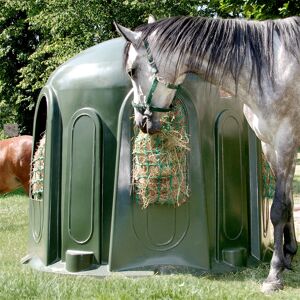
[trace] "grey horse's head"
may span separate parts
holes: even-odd
[[[160,116],[162,112],[169,111],[173,99],[175,95],[177,86],[171,83],[174,81],[174,75],[169,69],[167,73],[162,61],[155,61],[155,56],[156,52],[154,44],[155,44],[155,32],[145,41],[142,40],[142,31],[133,31],[118,24],[115,25],[118,31],[127,41],[127,49],[125,57],[125,68],[131,80],[134,92],[134,98],[133,102],[135,119],[135,123],[143,132],[151,134],[158,132],[161,128]],[[150,18],[150,23],[154,21],[153,17]]]

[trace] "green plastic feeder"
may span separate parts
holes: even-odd
[[[41,92],[37,104],[34,122],[34,152],[42,135],[46,132],[46,152],[44,160],[43,194],[39,200],[30,197],[30,226],[28,263],[36,269],[63,273],[105,276],[115,272],[141,276],[155,273],[176,272],[221,272],[234,271],[242,267],[255,265],[269,257],[270,243],[268,200],[263,197],[263,185],[261,165],[261,153],[258,141],[244,119],[238,100],[233,97],[225,98],[220,96],[218,89],[195,75],[189,75],[176,95],[186,111],[191,150],[188,155],[188,183],[190,187],[190,196],[187,202],[178,207],[167,205],[152,205],[143,210],[133,199],[131,191],[133,115],[131,85],[122,67],[122,55],[125,42],[121,37],[100,44],[86,50],[65,63],[54,72]]]

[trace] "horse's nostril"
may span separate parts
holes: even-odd
[[[142,129],[143,132],[150,134],[154,134],[159,132],[161,128],[161,126],[159,122],[154,122],[150,119],[147,119]]]
[[[147,121],[146,118],[142,118],[144,119],[140,119],[139,122],[136,122],[136,125],[142,132],[147,133],[147,123],[146,125]]]
[[[160,131],[160,129],[152,128],[153,129],[149,129],[148,128],[147,133],[151,135],[157,133],[161,132]]]
[[[160,122],[154,121],[151,118],[144,116],[143,119],[136,123],[137,127],[144,133],[151,134],[157,133],[161,130],[161,126]]]

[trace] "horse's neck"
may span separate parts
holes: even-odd
[[[186,61],[182,63],[180,72],[178,72],[179,76],[179,80],[181,84],[184,78],[179,75],[182,74],[193,73],[198,75],[198,76],[212,84],[217,86],[221,86],[224,90],[232,95],[238,96],[240,95],[247,96],[248,92],[249,82],[250,78],[248,73],[242,71],[238,82],[235,81],[233,77],[229,74],[228,76],[224,76],[220,82],[220,79],[222,70],[222,66],[217,66],[214,72],[209,76],[207,76],[207,68],[208,64],[206,58],[204,58],[202,63],[200,67],[195,68],[195,66],[191,63],[191,59],[187,56]],[[252,82],[253,86],[255,86],[255,82]]]
[[[184,62],[180,65],[181,71],[177,73],[180,74],[195,73],[205,80],[214,85],[219,86],[227,92],[233,95],[238,97],[242,103],[245,103],[253,107],[261,102],[267,100],[264,98],[272,98],[275,92],[274,87],[270,81],[262,77],[261,85],[259,85],[256,77],[251,75],[251,69],[247,66],[251,65],[251,61],[248,59],[242,68],[237,82],[230,73],[222,77],[223,66],[216,65],[214,72],[207,76],[207,71],[208,61],[206,57],[204,57],[202,64],[196,68],[191,61],[190,57],[187,57]]]

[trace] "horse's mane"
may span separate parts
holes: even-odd
[[[171,56],[164,54],[179,52],[179,57],[177,65],[179,69],[181,63],[188,55],[191,59],[188,63],[191,71],[199,69],[203,62],[204,57],[208,58],[208,63],[205,76],[207,79],[215,72],[217,67],[221,68],[219,76],[220,82],[226,75],[231,74],[237,84],[240,73],[245,63],[246,54],[250,57],[251,79],[256,78],[258,84],[261,89],[261,76],[268,76],[270,80],[274,83],[274,71],[273,67],[274,49],[274,33],[276,33],[286,50],[300,60],[299,54],[300,44],[300,17],[296,17],[279,20],[255,21],[249,21],[241,19],[227,19],[195,17],[173,17],[138,27],[136,31],[142,31],[141,42],[147,39],[154,31],[156,44],[159,56],[153,59],[157,60],[163,57],[165,59]]]

